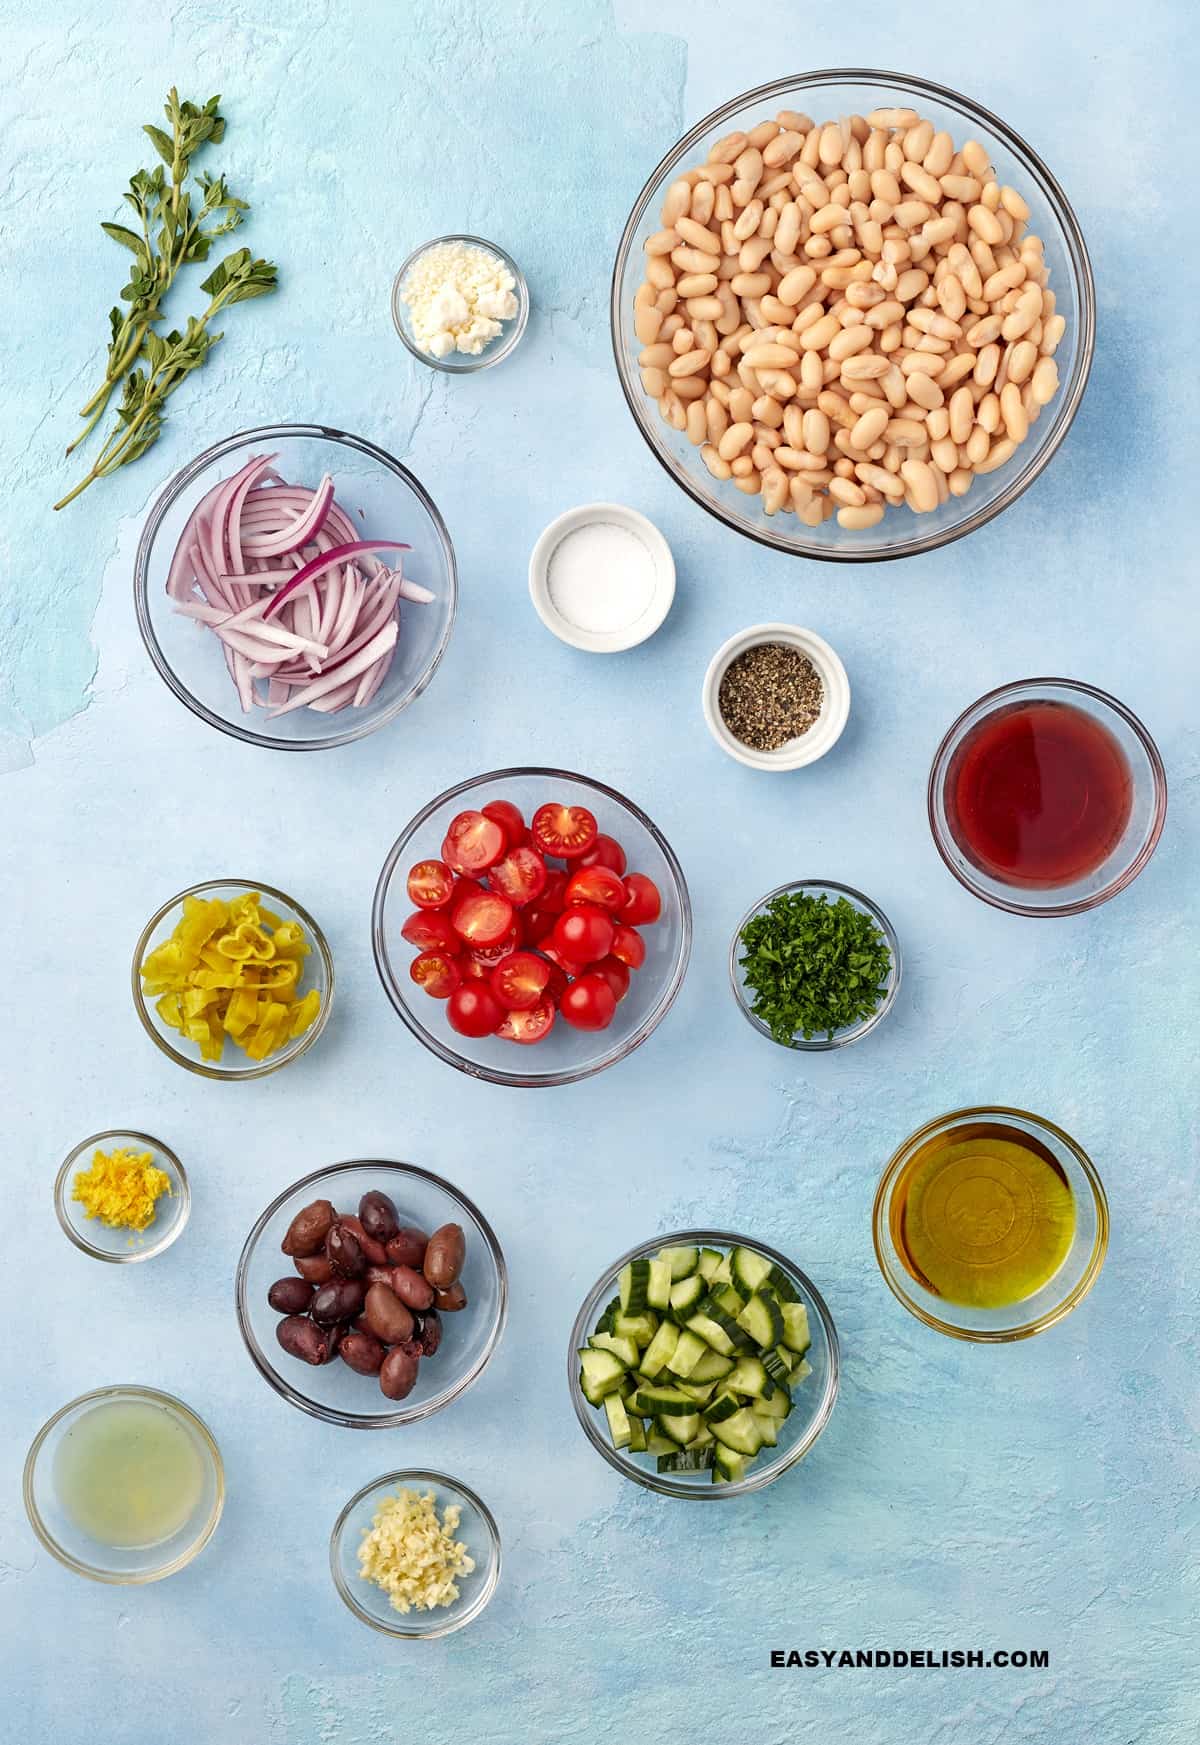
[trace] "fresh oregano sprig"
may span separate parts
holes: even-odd
[[[843,896],[830,903],[826,894],[790,890],[775,897],[745,924],[740,934],[741,964],[746,984],[754,993],[751,1010],[767,1025],[775,1041],[789,1046],[798,1035],[809,1041],[815,1034],[832,1038],[835,1032],[868,1019],[884,997],[892,962],[890,949],[872,917]]]

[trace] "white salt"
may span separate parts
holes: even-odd
[[[615,523],[591,522],[569,531],[551,553],[547,571],[547,589],[552,606],[564,620],[581,631],[602,634],[620,631],[634,624],[652,602],[655,590],[655,561],[649,549],[633,532]]]

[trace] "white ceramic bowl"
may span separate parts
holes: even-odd
[[[728,639],[718,650],[707,668],[701,699],[706,723],[717,744],[732,758],[752,768],[768,771],[787,771],[809,765],[825,755],[838,740],[847,722],[850,705],[850,687],[845,667],[834,649],[812,630],[781,623],[765,623],[746,628]],[[737,738],[725,724],[717,700],[724,673],[734,660],[753,646],[768,643],[784,643],[796,648],[811,661],[821,680],[824,697],[818,718],[806,732],[774,751],[757,751]]]
[[[643,642],[661,626],[673,602],[675,590],[675,565],[669,546],[661,533],[642,513],[619,504],[602,502],[571,508],[551,522],[539,537],[531,555],[529,570],[529,591],[540,620],[562,641],[587,652],[602,653],[620,652]],[[621,626],[607,630],[589,629],[573,622],[558,609],[549,588],[549,571],[553,554],[567,537],[589,525],[614,526],[633,536],[648,553],[652,570],[644,596]]]

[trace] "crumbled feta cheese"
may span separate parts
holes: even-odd
[[[420,255],[400,286],[400,298],[409,310],[413,335],[419,347],[435,357],[446,357],[453,349],[474,356],[502,332],[502,323],[515,317],[519,308],[513,275],[498,257],[478,245],[459,242],[437,244]]]
[[[370,1529],[365,1530],[357,1552],[360,1577],[374,1583],[389,1595],[391,1605],[403,1614],[414,1608],[424,1611],[451,1605],[460,1595],[455,1577],[470,1574],[476,1566],[464,1543],[453,1538],[462,1514],[458,1505],[447,1505],[439,1520],[432,1490],[423,1494],[404,1488],[379,1502]]]

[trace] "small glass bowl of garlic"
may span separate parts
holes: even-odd
[[[514,351],[525,330],[529,309],[528,285],[517,263],[500,246],[469,234],[442,236],[422,245],[405,260],[393,281],[391,305],[394,324],[405,346],[420,362],[449,374],[469,373],[493,366]]]

